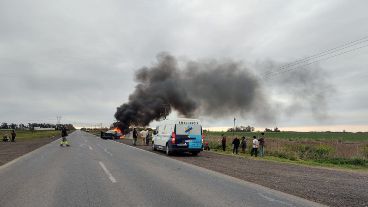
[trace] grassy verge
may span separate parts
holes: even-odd
[[[332,140],[355,141],[368,141],[368,132],[355,133],[349,132],[265,132],[267,138],[272,138],[292,140]],[[228,137],[233,137],[233,132],[219,132],[211,131],[209,132],[205,132],[206,136],[213,137],[219,137],[223,134]],[[235,132],[234,135],[238,137],[244,136],[248,137],[259,136],[261,132]]]
[[[267,155],[263,157],[251,157],[249,153],[248,152],[244,153],[239,153],[239,155],[236,155],[232,154],[232,152],[228,150],[224,151],[215,149],[210,151],[219,154],[230,156],[242,157],[242,158],[258,160],[264,160],[282,163],[301,165],[318,167],[322,167],[338,169],[358,170],[361,171],[368,172],[368,160],[364,159],[357,158],[355,159],[348,159],[336,158],[320,160],[308,160],[294,159],[290,159],[282,157],[274,156]]]
[[[17,136],[16,137],[16,141],[28,140],[32,139],[41,138],[48,138],[60,135],[62,133],[59,131],[54,131],[56,130],[48,131],[36,131],[22,130],[18,130],[20,131],[16,131]],[[8,135],[10,138],[11,134],[11,131],[0,131],[1,140],[3,136],[4,135]]]

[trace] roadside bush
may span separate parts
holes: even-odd
[[[317,147],[316,148],[314,151],[314,156],[313,154],[314,159],[324,159],[329,158],[330,154],[332,153],[334,149],[332,147],[325,145],[321,145]]]
[[[364,147],[363,145],[362,152],[363,156],[366,158],[368,158],[368,145],[367,143]]]
[[[277,152],[278,154],[273,153],[274,155],[275,156],[280,157],[284,157],[288,159],[292,158],[292,159],[313,160],[326,159],[330,157],[331,153],[335,150],[331,147],[326,145],[322,145],[318,146],[307,144],[286,144],[283,149]]]
[[[306,159],[310,158],[313,151],[314,151],[314,147],[312,145],[308,145],[303,144],[299,145],[296,145],[296,149],[295,149],[297,153],[299,158],[302,159]]]
[[[222,146],[216,142],[209,142],[209,146],[211,150],[216,150],[214,151],[222,150]]]
[[[322,163],[327,163],[339,165],[349,165],[360,166],[364,166],[362,167],[368,166],[368,160],[359,158],[347,159],[349,158],[331,158],[327,159],[324,159],[316,160],[317,162]]]
[[[287,151],[283,150],[281,151],[268,151],[268,155],[277,157],[285,159],[288,159],[294,161],[298,159],[298,158],[295,153],[294,153],[290,151]]]

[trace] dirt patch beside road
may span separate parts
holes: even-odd
[[[212,152],[201,152],[198,156],[182,155],[171,156],[171,158],[192,164],[215,171],[234,177],[251,182],[290,194],[320,203],[332,206],[368,206],[368,173],[362,173],[312,167],[267,161],[260,159],[249,159],[241,157],[227,155],[223,155]],[[140,145],[136,147],[152,152],[151,146],[144,146]],[[132,140],[119,140],[121,142],[132,146]],[[164,152],[155,152],[164,155]]]
[[[8,162],[34,150],[57,139],[61,136],[55,136],[57,137],[47,138],[39,138],[20,140],[16,142],[0,142],[0,166]]]

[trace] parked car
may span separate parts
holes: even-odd
[[[200,121],[196,119],[188,119],[181,118],[173,120],[164,120],[159,123],[154,133],[152,146],[153,150],[161,150],[165,151],[167,155],[169,155],[175,152],[189,152],[196,156],[199,152],[203,150],[203,138],[202,127]]]
[[[117,132],[113,130],[109,130],[105,132],[101,132],[101,138],[104,139],[121,139],[119,138],[123,135],[122,134]]]

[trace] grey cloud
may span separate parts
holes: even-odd
[[[143,65],[151,65],[156,54],[161,51],[168,51],[180,60],[225,59],[239,60],[248,66],[258,59],[270,58],[276,63],[289,62],[364,36],[368,28],[365,24],[367,1],[348,1],[260,1],[256,3],[243,1],[203,1],[199,2],[185,1],[112,1],[97,2],[84,0],[51,2],[46,0],[24,1],[15,1],[5,0],[0,2],[0,88],[6,92],[6,98],[1,97],[0,102],[1,119],[10,121],[15,113],[22,119],[23,115],[46,118],[56,113],[67,114],[81,114],[73,117],[85,120],[112,120],[116,105],[128,101],[128,96],[134,89],[134,72]],[[291,116],[280,115],[279,121],[287,124],[316,122],[308,112],[312,109],[323,117],[323,112],[328,111],[328,117],[334,117],[338,113],[361,112],[364,116],[368,114],[361,106],[368,98],[366,94],[355,92],[357,87],[366,88],[367,77],[363,75],[366,67],[367,49],[320,64],[325,74],[319,76],[329,79],[313,79],[314,68],[304,74],[285,74],[273,81],[273,85],[265,89],[266,103],[270,98],[272,102],[271,108],[284,106],[277,103],[277,93],[286,92],[286,79],[296,85],[289,95],[309,94],[310,101],[295,99],[296,105],[286,100]],[[338,91],[318,93],[319,87],[309,87],[309,91],[302,91],[305,84],[316,84],[322,88],[335,86]],[[349,116],[345,118],[346,123],[365,122],[366,118]],[[253,108],[256,117],[261,117],[262,108]],[[257,124],[254,117],[242,116],[244,120]],[[224,124],[232,125],[231,121],[225,122],[219,120],[212,125]],[[36,113],[31,111],[39,106],[44,106]],[[354,81],[357,76],[362,84],[358,84]],[[340,105],[336,105],[334,101],[339,100]],[[356,76],[347,75],[356,72]],[[314,104],[312,100],[321,100]],[[313,107],[318,105],[326,107]]]

